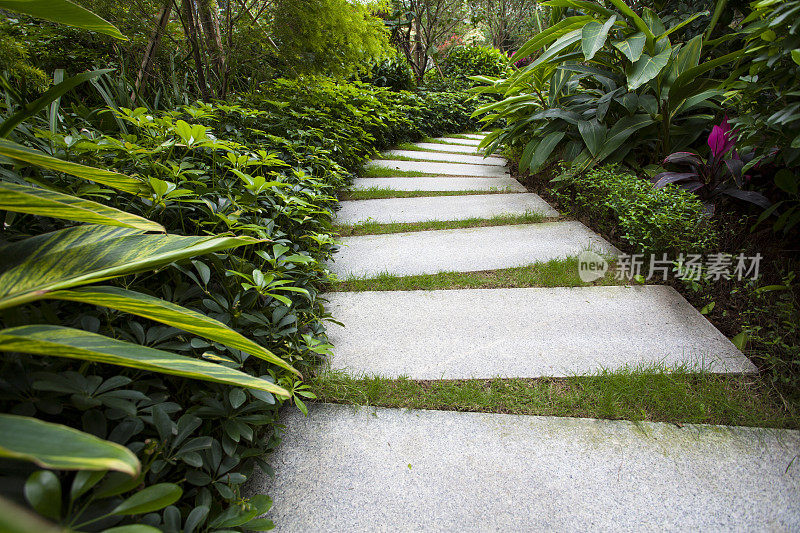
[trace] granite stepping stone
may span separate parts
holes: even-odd
[[[266,516],[274,521],[278,532],[563,531],[800,531],[800,459],[800,431],[661,423],[460,412],[431,411],[312,404],[308,418],[295,409],[284,412],[281,421],[286,426],[280,443],[268,461],[275,471],[275,478],[256,472],[246,490],[270,495],[275,503]]]
[[[532,193],[424,197],[416,198],[401,198],[346,201],[340,203],[341,209],[336,214],[335,221],[339,224],[354,224],[367,221],[379,223],[406,222],[420,222],[432,220],[448,221],[475,218],[489,218],[500,215],[509,214],[522,215],[526,213],[538,213],[547,217],[556,217],[560,214],[537,195]]]
[[[356,190],[375,188],[403,191],[483,191],[526,192],[526,188],[515,179],[510,177],[494,178],[462,177],[451,177],[398,177],[376,178],[354,178],[351,189]]]
[[[469,139],[450,137],[439,137],[434,140],[440,143],[460,145],[473,146],[477,147],[481,141],[477,139]]]
[[[504,167],[478,164],[467,164],[421,161],[374,160],[365,164],[365,168],[380,168],[403,171],[422,172],[435,175],[469,176],[480,177],[509,177],[509,172]]]
[[[342,245],[333,262],[327,266],[342,280],[352,277],[374,277],[383,273],[398,275],[433,274],[444,271],[475,271],[516,267],[536,262],[578,255],[582,250],[591,249],[597,252],[616,255],[619,251],[578,221],[544,223],[415,232],[407,233],[346,237],[341,240]]]
[[[529,378],[586,375],[602,370],[658,366],[667,369],[686,364],[690,370],[704,370],[719,373],[747,373],[756,371],[755,366],[720,332],[673,288],[661,285],[609,286],[408,291],[346,292],[327,294],[329,312],[346,327],[331,324],[328,328],[329,341],[335,346],[330,367],[345,370],[352,375],[373,374],[394,378],[407,376],[413,379]]]
[[[457,154],[442,152],[429,152],[409,150],[388,150],[381,155],[387,159],[399,157],[404,157],[414,159],[439,161],[455,163],[462,163],[482,165],[505,166],[507,162],[505,159],[498,157],[485,157],[477,155]]]
[[[482,133],[480,134],[464,134],[465,137],[472,139],[482,140],[489,134],[487,133]]]
[[[427,143],[422,142],[414,144],[419,148],[429,151],[445,152],[454,153],[474,154],[482,152],[482,150],[477,150],[472,146],[471,146],[437,143]]]

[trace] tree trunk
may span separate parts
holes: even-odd
[[[131,95],[133,101],[136,92],[138,92],[142,84],[149,75],[150,66],[172,12],[173,0],[165,0],[163,7],[161,11],[157,25],[151,37],[145,50],[141,66],[136,78],[135,84],[135,88]]]
[[[212,66],[214,68],[217,79],[221,86],[225,77],[226,65],[226,58],[221,35],[219,19],[219,12],[216,0],[197,0],[197,7],[200,20],[205,38],[206,47],[209,53]]]
[[[210,98],[208,85],[205,78],[204,67],[199,45],[199,41],[197,31],[197,26],[195,22],[193,0],[183,0],[182,4],[184,16],[184,30],[191,46],[196,68],[196,72],[200,91],[204,99]]]

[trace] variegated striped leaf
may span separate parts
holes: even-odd
[[[136,456],[126,447],[97,437],[66,426],[42,421],[35,418],[0,413],[0,457],[31,461],[41,467],[62,470],[111,470],[123,472],[135,476],[139,474],[140,464]]]
[[[181,236],[165,234],[148,234],[138,229],[93,225],[82,225],[36,236],[0,247],[0,309],[44,298],[47,292],[79,286],[137,272],[149,270],[183,259],[207,253],[260,242],[250,237],[218,236]]]
[[[93,362],[110,364],[183,377],[261,390],[285,397],[290,396],[286,390],[266,380],[258,378],[237,370],[213,363],[111,338],[77,329],[48,325],[27,325],[0,330],[0,351],[13,352],[70,358]]]
[[[92,201],[74,196],[50,190],[5,182],[0,182],[0,210],[32,214],[81,222],[133,228],[149,231],[160,232],[165,232],[164,227],[157,223],[127,212]]]
[[[26,162],[30,164],[61,172],[108,186],[121,191],[138,195],[147,191],[147,186],[143,181],[115,172],[65,161],[51,156],[43,152],[21,145],[5,139],[0,139],[0,155]]]
[[[152,296],[116,287],[104,286],[95,286],[50,292],[46,298],[80,302],[102,306],[143,317],[181,329],[237,349],[280,366],[299,375],[301,373],[274,354],[230,328],[221,322],[200,313]]]

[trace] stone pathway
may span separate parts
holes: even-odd
[[[695,531],[800,531],[800,432],[702,425],[688,425],[443,411],[425,411],[314,404],[307,419],[296,410],[286,410],[284,439],[270,459],[277,475],[256,481],[276,502],[268,515],[281,531]],[[346,326],[331,325],[328,332],[335,351],[330,366],[357,376],[368,374],[416,379],[568,376],[643,364],[686,365],[723,373],[755,372],[752,362],[671,287],[652,285],[332,293],[326,296],[332,317]],[[342,279],[353,276],[401,275],[505,268],[574,255],[588,248],[612,255],[617,249],[577,221],[560,220],[539,223],[347,237],[331,269]],[[507,175],[494,158],[477,162],[479,134],[415,145],[424,151],[386,152],[417,161],[373,161],[384,168],[436,170],[437,177],[369,178],[355,180],[354,188],[442,191],[516,191],[512,194],[486,194],[342,202],[337,223],[449,221],[536,212],[553,219],[558,213]]]

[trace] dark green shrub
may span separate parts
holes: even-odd
[[[409,91],[414,89],[416,85],[413,72],[405,57],[398,55],[370,65],[368,74],[361,76],[361,81],[380,87],[385,87],[395,91]]]
[[[474,107],[468,94],[396,92],[366,84],[349,84],[323,79],[275,80],[256,94],[237,95],[236,102],[197,103],[168,111],[122,109],[116,115],[125,133],[99,129],[95,114],[64,114],[54,134],[45,122],[31,120],[30,131],[15,140],[49,151],[60,158],[144,178],[142,196],[119,192],[50,170],[2,163],[3,180],[37,183],[140,215],[163,225],[170,234],[195,235],[229,232],[263,240],[240,249],[206,255],[154,272],[107,282],[156,297],[217,319],[305,372],[329,350],[323,321],[327,316],[318,294],[329,278],[324,262],[336,250],[330,221],[336,205],[335,192],[373,151],[395,142],[476,127],[469,117]],[[129,447],[143,463],[143,475],[108,498],[98,495],[119,477],[109,475],[51,519],[76,526],[140,488],[163,483],[181,483],[182,495],[166,508],[134,519],[170,532],[183,530],[191,516],[201,530],[254,530],[269,524],[240,518],[269,507],[265,496],[243,499],[240,489],[256,467],[270,472],[264,457],[277,441],[275,420],[284,400],[272,394],[115,367],[49,358],[24,358],[0,355],[0,410],[68,425]],[[20,306],[0,316],[3,327],[37,323],[63,325],[194,358],[213,361],[274,382],[288,390],[299,409],[310,394],[296,376],[275,365],[197,335],[101,307],[54,301]],[[5,216],[4,238],[12,241],[72,225],[61,219],[10,213]],[[21,464],[2,470],[12,499],[22,500],[19,488],[37,467]],[[62,492],[71,491],[74,473],[52,473]],[[132,521],[115,517],[89,526],[110,527]]]
[[[499,50],[486,46],[468,46],[452,49],[440,65],[441,73],[435,68],[429,69],[424,78],[426,87],[437,90],[462,89],[471,87],[473,83],[468,76],[502,76],[508,73],[508,58]]]
[[[702,202],[695,196],[673,185],[657,189],[648,181],[622,171],[613,166],[603,166],[582,175],[564,174],[561,186],[553,192],[565,205],[572,206],[580,213],[585,213],[606,230],[618,233],[619,237],[638,251],[650,253],[682,253],[707,251],[716,247],[717,237],[716,231],[707,215]]]

